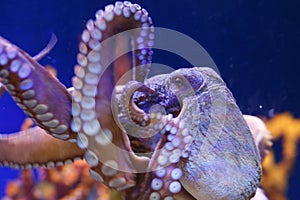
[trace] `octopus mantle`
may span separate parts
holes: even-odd
[[[32,57],[19,48],[3,38],[0,38],[0,80],[4,84],[0,86],[0,91],[7,90],[17,104],[38,126],[13,134],[0,134],[0,161],[2,165],[19,168],[45,167],[53,167],[69,163],[76,159],[84,158],[91,167],[90,173],[93,178],[123,193],[123,199],[227,199],[234,200],[249,199],[254,195],[259,182],[261,173],[260,158],[252,136],[234,99],[223,81],[212,69],[199,67],[180,69],[169,74],[160,75],[147,79],[147,75],[151,65],[152,48],[154,39],[154,30],[151,19],[147,11],[138,5],[125,1],[106,6],[104,10],[97,11],[95,20],[89,20],[81,37],[72,88],[68,89],[46,71],[37,61],[37,57]],[[126,74],[128,69],[117,58],[126,52],[130,43],[132,58],[131,79],[120,84],[119,78]]]

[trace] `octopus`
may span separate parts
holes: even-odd
[[[148,78],[153,51],[154,37],[154,27],[148,12],[139,5],[126,1],[118,2],[96,12],[96,18],[87,21],[86,28],[81,35],[77,64],[74,68],[75,75],[72,80],[73,88],[67,88],[36,61],[46,53],[32,57],[20,48],[1,37],[0,46],[0,90],[6,89],[23,112],[34,121],[37,126],[16,133],[0,135],[0,164],[14,168],[29,169],[36,167],[53,167],[67,164],[79,159],[85,159],[90,167],[89,173],[97,181],[105,184],[110,188],[121,192],[123,199],[155,200],[162,199],[227,199],[234,200],[249,199],[254,196],[261,177],[261,158],[250,131],[231,93],[222,79],[213,69],[205,67],[182,68],[167,74],[162,74]],[[115,61],[122,54],[129,54],[132,59],[131,69],[118,75],[119,79],[114,74],[121,71]],[[130,50],[122,47],[129,46]]]

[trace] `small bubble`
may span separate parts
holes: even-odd
[[[275,114],[275,109],[273,108],[269,110],[268,115],[270,118],[274,116]]]
[[[262,109],[264,107],[261,105],[259,105],[259,108]]]

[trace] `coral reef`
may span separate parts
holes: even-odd
[[[95,181],[90,177],[88,170],[88,165],[83,161],[76,161],[72,164],[63,166],[50,169],[45,168],[41,168],[37,170],[38,176],[36,181],[34,180],[33,171],[31,170],[23,170],[20,175],[20,179],[9,182],[6,189],[6,196],[1,199],[3,200],[16,200],[20,199],[25,200],[53,200],[58,199],[62,200],[77,199],[100,199],[102,200],[109,199],[110,193],[107,187],[102,184]]]

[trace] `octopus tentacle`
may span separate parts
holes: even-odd
[[[53,167],[71,163],[75,160],[83,158],[83,150],[79,148],[76,144],[69,143],[69,142],[56,139],[49,135],[42,129],[38,127],[34,127],[27,130],[12,134],[0,134],[0,164],[6,166],[12,167],[14,168],[29,169],[33,167]]]
[[[118,100],[120,101],[114,104],[118,113],[117,122],[119,122],[119,126],[124,128],[127,133],[132,136],[139,138],[149,138],[156,134],[165,126],[167,122],[167,118],[166,113],[163,107],[158,105],[153,105],[150,109],[148,113],[141,109],[137,107],[137,106],[134,102],[133,98],[134,92],[139,91],[150,93],[155,93],[155,91],[147,87],[141,83],[136,81],[131,81],[126,84],[123,89]]]
[[[64,86],[55,78],[48,73],[46,69],[41,66],[32,58],[22,50],[1,37],[0,40],[0,79],[18,106],[42,128],[53,136],[63,140],[66,140],[71,138],[75,138],[76,134],[70,128],[69,123],[71,120],[71,97]]]
[[[35,60],[38,61],[41,59],[51,51],[57,42],[57,37],[53,34],[52,33],[51,38],[49,42],[45,48],[32,58]],[[1,79],[0,82],[0,98],[5,91],[5,86],[1,83]]]
[[[161,130],[160,134],[163,134],[163,138],[161,140],[150,161],[148,171],[150,171],[150,179],[145,179],[149,182],[150,181],[152,182],[144,185],[150,185],[150,188],[144,188],[146,192],[145,193],[146,199],[156,199],[173,198],[181,193],[182,186],[180,180],[183,174],[183,171],[179,165],[180,159],[186,159],[189,155],[187,150],[189,146],[193,140],[189,131],[180,120],[179,117],[175,118],[170,117],[166,126]],[[163,148],[159,149],[161,145]]]
[[[137,38],[132,40],[134,52],[135,68],[134,77],[140,81],[144,80],[147,74],[152,53],[150,49],[152,38],[148,35],[153,31],[148,28],[152,26],[151,18],[148,15],[147,11],[143,9],[138,5],[125,1],[124,3],[118,2],[114,5],[110,5],[106,6],[104,11],[100,9],[96,14],[96,20],[89,20],[87,23],[87,29],[83,31],[79,48],[80,52],[77,57],[78,62],[78,66],[75,71],[76,76],[73,80],[73,85],[75,89],[73,92],[73,104],[72,108],[74,119],[72,123],[72,127],[74,131],[78,131],[78,139],[77,143],[81,148],[86,149],[85,158],[92,167],[91,174],[95,179],[108,185],[112,188],[122,190],[135,185],[135,172],[147,165],[149,159],[136,157],[130,147],[130,143],[127,136],[117,125],[114,121],[111,109],[111,97],[114,87],[112,63],[114,60],[117,37],[111,37],[115,34],[135,28],[142,28],[137,31],[126,32],[129,38]],[[135,67],[141,65],[140,69]],[[115,152],[113,153],[102,153],[104,152]]]
[[[52,34],[49,42],[46,47],[43,48],[38,54],[33,57],[34,60],[38,61],[40,60],[48,54],[53,48],[57,42],[57,38],[55,34]]]

